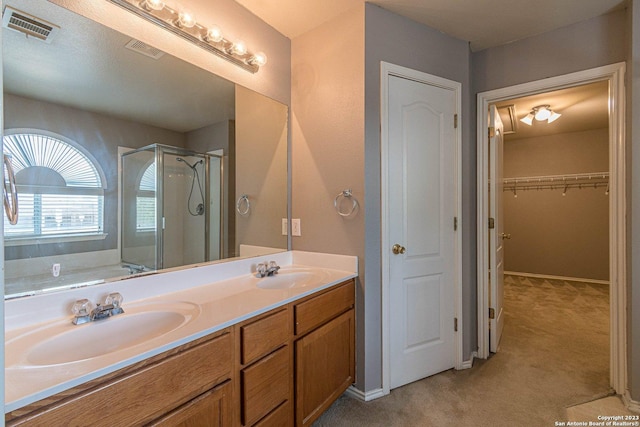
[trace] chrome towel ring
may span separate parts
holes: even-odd
[[[351,189],[345,189],[336,196],[334,200],[334,206],[338,214],[343,217],[347,217],[352,215],[356,210],[358,206],[358,200],[354,197]],[[352,204],[350,208],[346,211],[342,211],[341,206],[342,198],[346,199],[350,199]]]
[[[251,208],[249,199],[248,195],[244,194],[238,198],[236,205],[236,210],[239,215],[243,216],[247,216],[250,212],[250,208]]]
[[[3,190],[3,199],[5,211],[10,224],[12,225],[16,225],[18,221],[18,197],[14,172],[11,163],[10,156],[4,154],[3,161],[7,173],[8,181],[4,181]]]

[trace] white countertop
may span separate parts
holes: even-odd
[[[89,287],[5,301],[5,412],[11,411],[207,335],[247,319],[357,276],[357,257],[294,251],[213,264],[206,264],[184,269],[102,284]],[[77,326],[72,324],[71,305],[78,299],[86,298],[95,303],[111,292],[120,292],[124,298],[123,307],[126,315],[143,309],[149,304],[157,306],[181,303],[186,306],[195,308],[190,320],[176,329],[135,345],[102,355],[68,363],[37,365],[25,361],[20,346],[15,345],[16,339],[41,328],[90,328],[112,319]],[[281,289],[262,289],[255,286],[257,279],[252,276],[256,263],[274,259],[284,272],[298,268],[315,271],[322,279],[303,286]]]

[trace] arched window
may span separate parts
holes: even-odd
[[[13,130],[3,137],[4,153],[10,156],[16,179],[18,194],[19,219],[17,225],[10,225],[5,217],[4,227],[6,240],[16,239],[99,234],[103,234],[104,196],[104,180],[99,169],[79,145],[63,137],[34,130]]]
[[[136,231],[151,231],[155,229],[156,225],[156,165],[155,161],[147,166],[140,178],[136,199]]]

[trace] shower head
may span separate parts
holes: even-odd
[[[183,162],[193,170],[195,170],[195,168],[198,164],[202,164],[203,162],[203,160],[201,159],[197,161],[192,165],[184,159],[180,157],[176,157],[176,160],[180,162]]]

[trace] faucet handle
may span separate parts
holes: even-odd
[[[91,315],[93,308],[93,304],[87,299],[80,299],[75,302],[72,307],[72,312],[75,316],[72,322],[73,324],[78,325],[91,321]]]
[[[123,300],[123,296],[120,293],[116,292],[114,293],[110,293],[105,299],[105,305],[113,305],[114,308],[119,308],[122,304]]]
[[[72,307],[72,312],[76,317],[87,316],[90,314],[93,309],[93,304],[87,299],[80,299],[75,302]]]
[[[264,263],[258,263],[256,267],[256,272],[257,272],[259,277],[264,277],[265,274],[266,276],[267,269],[267,265]]]
[[[124,311],[121,306],[122,305],[123,297],[120,293],[116,292],[108,295],[105,299],[105,305],[112,305],[111,311],[111,315],[115,315],[119,314],[124,313]]]

